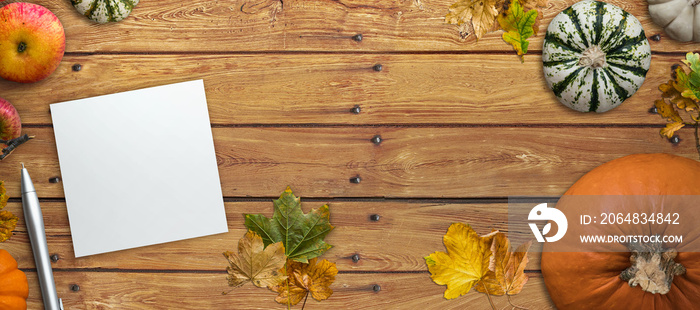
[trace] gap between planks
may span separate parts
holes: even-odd
[[[83,272],[106,273],[137,273],[160,274],[227,274],[227,270],[209,270],[187,269],[180,270],[168,269],[130,269],[108,268],[52,268],[52,272]],[[338,274],[422,274],[429,274],[429,270],[407,270],[385,271],[359,270],[338,270]],[[541,270],[525,270],[524,273],[531,277],[541,277]],[[37,272],[36,268],[20,268],[18,269],[24,272]]]
[[[410,51],[406,50],[400,51],[327,51],[299,50],[283,51],[278,51],[106,51],[84,52],[65,52],[64,56],[87,56],[110,55],[120,56],[121,55],[135,56],[142,55],[158,55],[177,56],[200,55],[224,56],[229,55],[308,55],[385,55],[389,56],[396,55],[503,55],[507,56],[515,54],[515,51],[497,50],[441,50],[419,51]],[[685,56],[686,52],[675,52],[655,51],[651,50],[651,55],[676,56]],[[542,50],[529,50],[527,55],[542,55]]]

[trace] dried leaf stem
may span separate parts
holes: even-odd
[[[21,136],[10,140],[1,140],[0,138],[0,144],[4,144],[8,146],[2,149],[2,154],[0,154],[0,160],[2,160],[8,156],[20,145],[34,138],[34,136],[29,136],[25,134]]]
[[[304,310],[307,299],[308,299],[309,291],[307,290],[301,310]]]
[[[290,310],[291,310],[291,293],[289,283],[289,279],[290,275],[288,273],[289,268],[288,270],[289,259],[287,259],[285,263],[285,265],[284,269],[287,274],[288,279],[286,281],[285,279],[287,294],[287,309]]]
[[[695,130],[694,133],[695,137],[696,149],[698,153],[699,159],[700,157],[700,136],[699,131],[700,127],[700,123],[696,122],[694,125]]]
[[[493,310],[497,310],[492,300],[491,295],[488,291],[488,289],[485,284],[483,280],[483,279],[478,283],[481,283],[484,288],[486,294],[490,305]]]
[[[518,309],[525,310],[529,310],[528,308],[516,305],[514,305],[511,301],[511,295],[506,294],[508,302],[512,308],[510,309]]]

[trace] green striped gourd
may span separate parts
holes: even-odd
[[[618,106],[637,91],[643,83],[651,61],[651,49],[641,24],[634,16],[616,6],[602,2],[586,0],[573,5],[556,16],[549,24],[543,45],[543,62],[545,78],[547,83],[561,103],[572,109],[583,112],[605,112]]]
[[[71,2],[77,11],[89,18],[89,19],[101,24],[109,22],[115,22],[120,21],[127,17],[135,6],[138,4],[139,0],[71,0]]]

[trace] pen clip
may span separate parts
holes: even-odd
[[[59,310],[64,310],[63,303],[62,304],[62,300],[60,297],[58,300]]]

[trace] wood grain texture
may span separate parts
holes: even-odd
[[[508,232],[508,206],[504,203],[452,203],[407,201],[397,202],[368,201],[362,202],[331,202],[329,204],[331,211],[331,222],[336,228],[324,239],[334,247],[321,257],[337,264],[339,270],[354,272],[405,272],[428,271],[423,258],[436,251],[446,251],[442,242],[442,237],[453,222],[469,223],[478,233],[485,234],[494,229]],[[223,251],[236,251],[238,241],[246,232],[243,215],[260,213],[272,217],[272,202],[226,202],[229,233],[111,253],[90,256],[76,259],[73,252],[65,203],[47,202],[42,204],[48,237],[50,253],[59,255],[60,260],[52,266],[59,269],[107,269],[132,270],[145,269],[149,270],[220,271],[225,270],[227,263],[222,255]],[[20,203],[12,203],[6,208],[20,217],[19,226],[11,240],[1,245],[17,259],[21,268],[35,268],[25,228]],[[533,246],[529,256],[528,270],[539,270],[540,252]],[[320,207],[325,202],[315,201],[302,203],[305,211]],[[379,221],[372,221],[368,218],[373,214],[379,214]],[[360,260],[356,262],[352,260],[352,255],[359,255]]]
[[[286,307],[274,302],[275,293],[263,288],[257,288],[249,284],[232,291],[227,296],[220,293],[228,290],[225,273],[141,273],[119,272],[55,272],[59,298],[63,298],[65,309],[188,309],[195,310],[228,309],[243,310],[282,309]],[[466,309],[483,310],[490,309],[486,295],[472,291],[456,299],[448,300],[443,299],[444,286],[440,286],[432,282],[429,273],[407,274],[382,274],[369,276],[365,274],[339,274],[331,288],[334,292],[329,299],[319,302],[309,298],[305,309],[433,309],[437,310],[450,309]],[[530,274],[531,277],[521,293],[511,298],[513,302],[533,310],[554,309],[539,274]],[[36,276],[33,272],[28,272],[30,284],[29,310],[42,308]],[[508,304],[506,297],[494,297],[493,300],[498,309],[504,309]],[[79,284],[80,290],[76,292],[69,290],[72,284]],[[380,287],[377,293],[373,289],[376,284]],[[297,305],[294,309],[300,309],[301,305]]]
[[[444,19],[449,7],[457,0],[378,0],[369,2],[360,0],[249,0],[184,2],[171,0],[139,3],[128,18],[118,23],[98,25],[78,14],[67,1],[51,0],[39,0],[39,4],[46,6],[59,16],[65,28],[67,40],[66,49],[68,53],[158,52],[189,52],[196,51],[219,52],[256,51],[272,52],[283,51],[345,51],[349,52],[418,51],[495,51],[513,53],[512,48],[501,39],[502,31],[489,33],[478,42],[471,36],[463,37],[458,26],[446,24]],[[628,11],[640,20],[648,36],[661,33],[661,41],[650,41],[653,51],[684,53],[697,48],[696,43],[681,43],[669,38],[649,18],[646,1],[611,0],[607,1]],[[542,26],[536,36],[530,39],[530,52],[535,54],[541,49],[546,27],[554,16],[577,1],[551,1],[543,11]],[[363,34],[363,39],[360,43],[350,38],[357,34]]]
[[[525,196],[559,196],[583,174],[605,162],[630,154],[664,152],[694,158],[698,156],[691,139],[693,134],[690,128],[680,130],[680,136],[688,141],[675,146],[659,135],[658,128],[545,127],[541,128],[517,127],[418,127],[338,127],[322,128],[292,127],[226,127],[212,129],[224,197],[275,197],[290,184],[304,197],[340,197],[459,198]],[[38,137],[23,145],[2,163],[4,167],[15,167],[18,172],[22,160],[30,170],[40,197],[63,197],[62,184],[47,182],[60,173],[52,130],[47,128],[32,128],[26,131]],[[19,174],[9,169],[3,175],[9,195],[19,197]],[[379,146],[370,141],[377,134],[384,140]],[[361,177],[360,184],[350,183],[350,178]]]
[[[0,95],[16,106],[25,124],[51,124],[48,104],[196,79],[204,79],[211,120],[214,125],[264,124],[360,124],[365,125],[388,124],[481,124],[504,125],[529,124],[615,124],[664,126],[665,122],[660,116],[647,112],[660,97],[658,86],[670,79],[671,66],[681,60],[680,56],[655,55],[647,79],[638,92],[618,108],[603,114],[576,112],[559,103],[544,81],[540,56],[532,55],[521,65],[515,56],[471,54],[451,55],[396,55],[384,54],[362,55],[320,55],[316,54],[268,55],[242,55],[109,55],[67,56],[53,75],[40,83],[26,84],[0,81]],[[82,64],[81,72],[71,71],[71,65]],[[371,68],[376,64],[383,64],[383,71],[377,72]],[[358,115],[350,111],[356,104],[362,109]]]
[[[551,0],[523,65],[496,31],[477,41],[443,20],[453,0],[310,0],[142,1],[124,22],[99,25],[86,20],[65,0],[37,0],[59,17],[66,30],[66,53],[56,73],[41,82],[24,85],[0,80],[0,96],[13,102],[22,117],[25,133],[37,136],[0,164],[0,174],[13,198],[7,209],[20,216],[20,225],[12,239],[0,246],[10,251],[30,277],[29,309],[42,309],[40,291],[19,201],[19,162],[27,163],[42,201],[50,251],[61,258],[53,264],[59,294],[68,309],[280,309],[271,292],[248,285],[227,295],[224,250],[232,250],[244,232],[243,213],[272,214],[272,200],[289,184],[303,198],[305,210],[330,202],[335,229],[326,240],[335,246],[322,257],[338,264],[339,271],[331,300],[307,305],[307,309],[491,309],[485,295],[473,292],[450,302],[442,297],[445,287],[432,283],[423,256],[443,250],[442,237],[452,222],[470,223],[481,234],[494,228],[506,230],[507,210],[502,198],[516,195],[559,196],[584,173],[605,162],[632,153],[665,152],[697,159],[690,128],[679,131],[683,141],[675,147],[657,134],[665,121],[646,111],[659,96],[658,85],[669,80],[670,67],[686,52],[700,49],[699,43],[680,43],[668,38],[650,19],[645,1],[610,0],[641,20],[648,37],[660,33],[660,41],[649,41],[653,51],[652,65],[642,89],[620,107],[606,114],[580,114],[560,105],[542,79],[541,46],[550,19],[578,0]],[[204,78],[230,233],[74,259],[62,184],[49,182],[50,177],[61,177],[48,104],[195,79]],[[532,250],[528,267],[531,280],[513,302],[533,310],[553,309],[539,272],[539,254]],[[497,309],[509,308],[505,298],[494,298]],[[378,146],[369,140],[377,134],[383,139]],[[362,177],[358,185],[348,181],[354,176]],[[379,221],[368,220],[371,213],[380,215]],[[358,115],[349,111],[356,105],[362,109]],[[71,71],[72,64],[80,64],[83,70]],[[362,41],[351,39],[362,33]],[[382,71],[371,69],[381,63]]]

